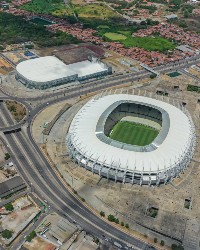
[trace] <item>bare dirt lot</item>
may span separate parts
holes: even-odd
[[[23,197],[22,197],[13,202],[14,210],[10,213],[7,215],[2,215],[2,217],[0,221],[3,228],[3,229],[7,229],[12,231],[15,233],[16,233],[21,230],[24,226],[27,220],[28,220],[39,212],[39,208],[35,207],[35,206],[27,196]]]
[[[26,115],[26,109],[23,104],[20,103],[15,101],[5,101],[7,107],[10,112],[15,120],[18,122],[23,119]]]
[[[44,56],[50,55],[54,55],[60,59],[67,64],[69,64],[81,61],[86,60],[91,56],[99,58],[103,57],[104,53],[104,50],[94,45],[90,44],[78,44],[80,45],[57,46],[50,48],[43,48],[39,50],[41,55]]]
[[[24,245],[24,247],[28,250],[55,250],[56,248],[56,246],[49,242],[45,240],[38,236],[36,237],[30,242],[26,242]]]
[[[199,32],[200,28],[200,16],[195,16],[197,17],[187,18],[181,19],[184,20],[186,22],[188,29],[189,30],[190,30],[194,32]]]
[[[5,75],[11,71],[13,70],[12,66],[2,58],[0,58],[0,74]]]

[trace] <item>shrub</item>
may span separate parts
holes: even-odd
[[[13,205],[10,203],[9,203],[4,206],[7,211],[13,211],[14,209]]]
[[[154,238],[154,243],[157,243],[158,239],[157,241],[157,238]]]

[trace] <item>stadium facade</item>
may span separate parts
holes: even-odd
[[[140,184],[157,185],[168,182],[180,174],[187,167],[191,160],[195,149],[196,141],[195,130],[193,122],[188,112],[182,105],[175,106],[163,101],[143,96],[124,94],[111,94],[103,96],[97,96],[84,105],[75,116],[70,126],[66,139],[66,141],[71,158],[77,163],[87,169],[104,177],[125,183]],[[160,127],[159,135],[148,145],[142,146],[136,146],[116,141],[107,136],[115,124],[126,117],[130,117],[134,121],[147,124],[150,126],[157,123]]]
[[[16,68],[16,73],[15,78],[29,88],[40,89],[45,89],[65,84],[73,82],[86,80],[91,78],[104,76],[112,73],[112,68],[101,62],[96,58],[92,58],[92,57],[87,60],[80,62],[72,64],[67,65],[57,58],[53,56],[48,56],[32,59],[19,63]]]

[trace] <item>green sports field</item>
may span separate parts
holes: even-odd
[[[124,121],[120,121],[122,122],[118,122],[113,128],[109,136],[112,139],[121,142],[133,145],[144,146],[150,144],[157,136],[159,132],[159,131],[153,128],[140,124],[132,122]]]

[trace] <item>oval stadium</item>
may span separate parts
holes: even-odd
[[[194,152],[196,139],[195,130],[192,119],[186,109],[180,104],[178,108],[166,102],[151,98],[142,96],[126,94],[112,94],[114,95],[96,96],[83,106],[75,116],[70,126],[66,139],[69,153],[71,158],[77,163],[87,169],[103,177],[124,183],[156,185],[165,184],[177,176],[187,167],[191,160]]]

